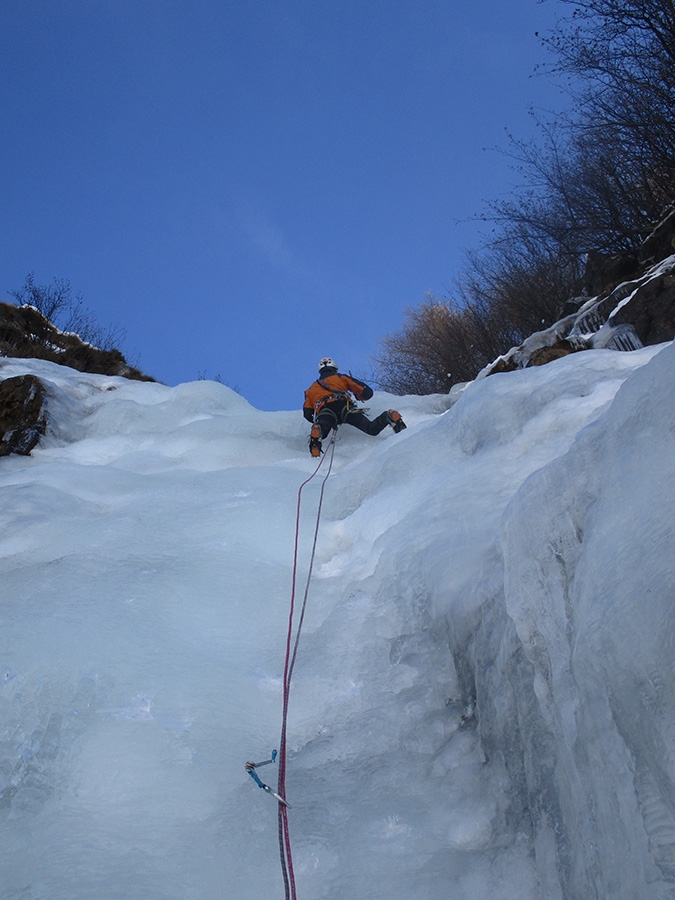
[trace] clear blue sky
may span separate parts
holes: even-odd
[[[547,58],[534,32],[545,32],[563,8],[549,0],[232,0],[0,0],[0,300],[32,271],[38,284],[64,277],[103,324],[118,323],[128,334],[122,350],[147,373],[168,384],[218,375],[260,409],[295,408],[324,354],[336,357],[342,369],[368,376],[380,337],[401,327],[404,309],[449,288],[467,250],[477,245],[479,226],[469,220],[490,200],[504,194],[513,178],[506,157],[488,148],[507,146],[506,129],[523,138],[534,134],[528,108],[561,105],[560,93],[532,70]]]

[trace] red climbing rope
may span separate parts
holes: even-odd
[[[287,721],[291,680],[296,658],[307,602],[316,549],[325,486],[332,468],[337,429],[333,429],[328,447],[312,475],[302,483],[298,491],[293,568],[288,630],[283,682],[283,699],[282,724],[278,758],[279,765],[277,793],[284,802],[279,802],[278,817],[280,853],[286,900],[296,900],[296,893],[287,812],[287,806],[285,802],[286,752]],[[301,502],[303,489],[318,473],[327,457],[329,464],[321,486],[313,542],[303,600],[294,640],[293,638],[297,576]]]

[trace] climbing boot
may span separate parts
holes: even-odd
[[[388,410],[388,415],[389,423],[392,427],[395,433],[399,433],[401,431],[406,428],[406,426],[399,412],[395,410]]]
[[[318,424],[314,424],[311,429],[309,441],[309,449],[312,457],[319,457],[322,451],[321,434],[321,430]]]

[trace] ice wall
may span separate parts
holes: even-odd
[[[564,897],[673,897],[675,889],[675,652],[675,563],[673,529],[675,518],[675,411],[672,394],[675,354],[671,346],[625,382],[602,418],[580,433],[569,452],[529,478],[506,510],[501,535],[505,571],[504,592],[507,613],[513,621],[532,675],[528,689],[515,694],[516,721],[528,723],[522,734],[524,745],[542,748],[527,765],[527,796],[547,868],[554,860]],[[509,721],[501,720],[502,733],[509,734]]]
[[[410,425],[405,433],[374,439],[342,428],[327,494],[309,606],[291,694],[287,788],[299,898],[420,900],[664,900],[675,896],[673,801],[673,442],[673,346],[623,353],[589,350],[543,367],[489,378],[469,386],[450,410],[446,398],[372,398],[372,412],[397,404]],[[45,363],[2,360],[3,376],[28,368],[49,382],[53,417],[51,438],[30,458],[1,461],[0,612],[0,899],[5,900],[261,899],[282,896],[274,804],[243,772],[246,759],[265,759],[278,739],[282,669],[297,488],[314,466],[306,451],[306,427],[299,413],[260,413],[221,385],[202,383],[171,388],[82,375]],[[303,508],[301,566],[306,565],[318,487],[311,485]]]
[[[546,372],[532,370],[474,385],[454,408],[434,422],[422,423],[402,441],[342,474],[323,534],[324,563],[317,593],[331,611],[305,646],[299,706],[309,713],[295,764],[307,781],[317,777],[327,810],[341,809],[341,820],[326,813],[327,827],[306,823],[328,846],[341,826],[341,854],[376,893],[402,897],[415,889],[423,896],[551,898],[660,898],[672,896],[669,777],[634,776],[634,752],[627,743],[628,714],[619,729],[608,710],[642,694],[633,688],[620,700],[636,650],[631,644],[647,593],[658,596],[660,623],[640,624],[664,649],[645,643],[643,660],[662,696],[671,696],[663,674],[674,624],[668,620],[674,564],[668,548],[672,518],[672,347],[660,354],[589,354],[561,361]],[[646,712],[630,705],[634,734],[651,744],[656,740]],[[362,790],[346,808],[340,794],[350,782]],[[671,766],[672,755],[663,742],[660,769]],[[571,658],[583,648],[586,661],[573,672]],[[326,659],[340,664],[327,680]],[[328,897],[341,897],[342,884]],[[593,622],[604,623],[604,638]]]

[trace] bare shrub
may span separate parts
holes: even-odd
[[[54,277],[51,285],[36,285],[33,273],[28,273],[22,287],[9,292],[19,306],[31,306],[38,310],[46,319],[62,331],[76,334],[83,341],[99,349],[106,351],[118,351],[126,336],[125,329],[115,325],[104,326],[99,323],[94,313],[86,307],[81,294],[73,294],[70,281]]]
[[[487,334],[478,309],[459,306],[451,300],[429,297],[421,306],[406,310],[406,320],[400,331],[386,336],[381,340],[381,350],[375,361],[377,367],[376,380],[383,389],[399,394],[423,394],[447,392],[453,384],[473,378],[477,360],[481,358],[487,363],[491,357],[485,350]]]
[[[493,248],[491,254],[470,254],[465,272],[458,281],[453,298],[429,298],[418,307],[406,310],[403,328],[381,339],[379,355],[374,359],[377,367],[376,382],[391,392],[421,394],[445,392],[454,384],[473,379],[483,367],[534,332],[549,327],[566,312],[566,303],[579,281],[580,269],[567,257],[512,237]]]

